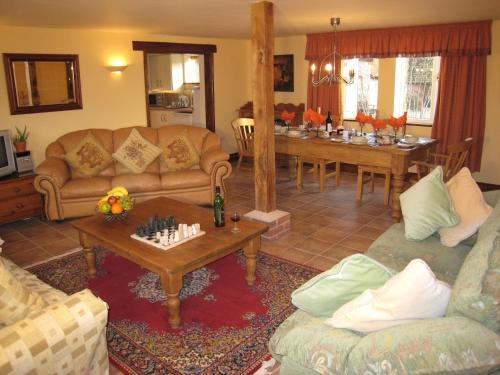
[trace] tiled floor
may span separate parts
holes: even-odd
[[[366,251],[372,242],[393,223],[390,214],[390,209],[383,204],[383,178],[377,179],[374,193],[370,193],[366,185],[362,205],[356,202],[356,175],[352,173],[342,172],[340,187],[334,187],[333,179],[328,179],[324,193],[319,193],[319,184],[313,179],[312,174],[306,174],[303,190],[297,190],[294,179],[289,178],[288,169],[278,168],[276,188],[277,194],[277,208],[291,213],[292,227],[290,232],[278,240],[272,241],[263,240],[262,251],[286,259],[322,270],[328,269],[344,257],[354,253]],[[242,168],[238,173],[234,172],[227,182],[228,196],[226,200],[226,215],[230,215],[233,211],[244,213],[253,209],[254,199],[254,186],[252,170]]]
[[[383,205],[383,179],[376,181],[375,193],[365,192],[362,204],[358,204],[355,198],[356,184],[356,174],[342,172],[341,187],[334,187],[332,178],[327,181],[325,192],[320,193],[318,184],[310,174],[306,174],[303,190],[297,190],[294,179],[290,179],[286,168],[277,168],[277,208],[290,212],[292,216],[292,227],[290,232],[276,241],[263,241],[262,248],[264,252],[323,270],[327,269],[344,257],[353,253],[366,251],[370,244],[387,228],[392,224],[389,208]],[[48,222],[38,218],[34,218],[0,226],[0,235],[6,242],[3,247],[3,255],[8,257],[21,266],[26,266],[65,253],[79,246],[77,234],[68,221],[61,223]],[[252,172],[248,165],[244,164],[239,172],[233,171],[233,175],[226,180],[228,193],[226,200],[226,215],[236,211],[242,214],[253,209],[254,201],[254,182]]]
[[[342,172],[341,187],[333,187],[333,180],[329,180],[323,193],[319,193],[319,184],[307,173],[304,180],[304,188],[300,191],[296,189],[295,181],[289,178],[287,168],[277,168],[277,208],[290,212],[292,216],[292,227],[290,232],[276,241],[263,241],[261,251],[321,270],[328,269],[344,257],[357,252],[364,252],[381,233],[392,224],[389,208],[383,205],[383,179],[377,181],[374,193],[366,192],[362,204],[358,204],[355,198],[356,188],[356,174]],[[5,241],[3,248],[3,255],[10,258],[20,266],[27,266],[68,252],[79,246],[77,232],[71,227],[69,220],[59,223],[48,222],[40,218],[35,218],[0,226],[0,235]],[[227,180],[226,215],[236,211],[243,214],[253,209],[254,201],[254,181],[252,172],[248,165],[243,165],[240,172],[235,172]],[[122,373],[111,365],[110,374],[117,375]]]

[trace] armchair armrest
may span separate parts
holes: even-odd
[[[462,317],[448,317],[424,320],[417,322],[398,326],[372,333],[364,337],[350,352],[347,373],[369,373],[376,368],[383,368],[388,373],[411,373],[416,372],[429,374],[458,373],[488,373],[500,367],[500,338],[497,334],[478,322]]]
[[[229,160],[229,154],[220,148],[218,147],[212,147],[201,155],[200,160],[200,167],[205,173],[211,174],[211,172],[216,163],[220,161],[225,161]]]
[[[107,304],[95,296],[87,289],[69,296],[63,303],[51,305],[42,310],[30,314],[25,318],[0,330],[0,373],[5,374],[63,374],[75,373],[82,374],[107,374],[109,365],[106,340]]]
[[[36,168],[35,172],[37,175],[41,175],[50,177],[59,188],[63,186],[70,177],[70,172],[69,168],[67,164],[64,160],[54,157],[49,157]]]

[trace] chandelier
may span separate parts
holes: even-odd
[[[340,18],[333,17],[329,20],[334,29],[333,46],[333,52],[322,59],[318,70],[317,79],[315,79],[317,67],[314,63],[310,66],[311,72],[311,82],[314,87],[316,87],[324,83],[328,83],[330,85],[334,85],[339,82],[342,82],[347,85],[354,83],[354,79],[355,73],[353,69],[349,70],[349,79],[344,78],[341,74],[336,71],[336,58],[342,59],[341,53],[337,52],[337,30],[340,24]]]

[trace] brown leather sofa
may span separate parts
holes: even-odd
[[[179,125],[170,125],[159,128],[133,127],[114,130],[98,129],[89,129],[68,133],[49,145],[46,150],[46,160],[36,168],[35,188],[44,195],[46,216],[50,220],[61,220],[66,218],[90,215],[94,213],[99,199],[114,186],[125,186],[131,195],[138,202],[161,196],[166,196],[179,200],[199,204],[212,204],[214,197],[215,185],[221,186],[222,194],[225,194],[224,181],[231,173],[231,166],[228,160],[230,155],[221,149],[219,138],[214,133],[202,128]],[[168,172],[158,158],[150,164],[144,173],[134,174],[121,164],[115,161],[95,177],[83,177],[73,170],[61,156],[76,147],[90,130],[108,152],[114,153],[134,128],[146,139],[154,144],[180,134],[186,134],[200,155],[199,165],[187,170]]]

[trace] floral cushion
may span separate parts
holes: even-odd
[[[0,258],[0,325],[5,326],[12,324],[28,315],[30,312],[40,310],[47,306],[46,302],[37,294],[31,291],[15,278],[13,274],[9,271],[2,258]]]
[[[161,158],[162,163],[168,171],[174,171],[185,170],[199,164],[199,155],[192,143],[185,133],[170,139],[161,140],[160,145],[162,151]]]
[[[398,327],[394,327],[365,336],[351,351],[345,374],[472,374],[488,374],[499,367],[500,349],[500,339],[496,334],[477,322],[461,317],[429,319]]]
[[[143,173],[147,168],[161,153],[161,149],[145,139],[136,129],[133,129],[128,137],[112,156],[116,160],[126,167],[134,173]]]
[[[90,177],[95,176],[98,174],[112,163],[112,156],[101,144],[90,131],[89,131],[80,143],[72,150],[62,156],[62,158],[68,162],[72,168],[82,175]]]

